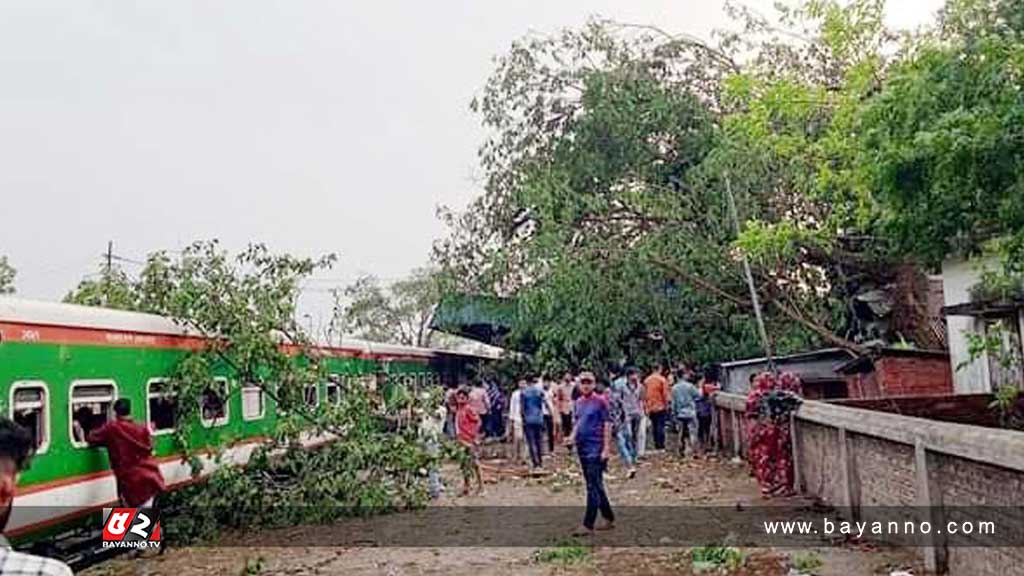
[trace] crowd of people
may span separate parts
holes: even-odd
[[[482,379],[471,386],[451,388],[446,392],[444,434],[466,448],[463,493],[468,494],[474,481],[477,492],[483,491],[478,455],[484,443],[505,443],[508,459],[517,464],[528,464],[535,473],[543,471],[545,457],[553,454],[559,444],[577,453],[587,488],[587,508],[582,531],[594,530],[598,513],[605,520],[601,527],[610,527],[614,518],[603,484],[603,477],[613,446],[630,479],[636,476],[638,460],[650,452],[666,451],[666,435],[674,430],[678,437],[678,452],[681,457],[699,457],[717,448],[715,435],[711,433],[715,416],[713,396],[720,387],[718,366],[708,366],[699,373],[683,363],[673,369],[664,362],[656,365],[644,375],[637,367],[613,368],[601,377],[590,371],[566,372],[557,381],[545,373],[520,377],[508,395],[495,379]],[[433,478],[431,492],[438,494]]]

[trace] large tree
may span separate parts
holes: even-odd
[[[493,135],[480,150],[486,174],[485,193],[463,213],[442,213],[454,231],[435,251],[454,289],[515,296],[522,302],[520,324],[558,356],[606,358],[629,354],[644,339],[653,350],[712,360],[753,353],[751,303],[739,263],[740,253],[751,258],[756,283],[765,300],[769,332],[781,351],[825,343],[860,350],[859,338],[846,310],[846,299],[865,286],[887,283],[888,254],[871,239],[873,206],[863,205],[850,184],[850,151],[844,133],[858,102],[875,91],[895,38],[882,25],[882,2],[864,0],[845,5],[815,1],[783,14],[784,31],[744,13],[745,31],[713,47],[657,29],[593,22],[582,30],[513,44],[474,106]],[[738,238],[729,209],[730,192],[735,198],[743,230]],[[713,347],[707,334],[722,338]]]
[[[364,275],[342,290],[335,292],[336,308],[331,330],[341,336],[352,336],[376,341],[426,347],[431,345],[434,335],[430,325],[436,307],[440,299],[440,283],[436,271],[429,268],[418,268],[405,277],[386,285],[373,275]]]

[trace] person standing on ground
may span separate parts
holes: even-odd
[[[572,416],[573,404],[572,394],[573,388],[572,376],[567,371],[559,384],[555,392],[555,406],[559,416],[559,422],[561,429],[561,434],[563,438],[568,438],[571,433],[573,420]]]
[[[698,391],[691,381],[694,373],[688,367],[680,368],[677,374],[677,380],[671,391],[671,401],[672,411],[677,425],[679,442],[679,455],[685,458],[687,441],[694,443],[694,456],[699,455],[701,448],[697,444],[697,434],[696,403],[700,396]]]
[[[436,461],[441,455],[441,446],[446,408],[443,404],[439,404],[435,409],[426,408],[419,425],[418,433],[428,455]],[[437,464],[433,462],[428,470],[428,489],[431,499],[439,499],[443,490],[443,486]]]
[[[696,409],[698,425],[698,440],[702,449],[706,454],[709,450],[716,451],[715,435],[711,431],[715,429],[716,419],[714,400],[714,395],[721,389],[718,383],[719,375],[719,366],[714,364],[706,367],[699,385],[700,399],[697,403]]]
[[[456,395],[458,390],[458,386],[450,386],[445,390],[444,397],[444,405],[446,410],[444,426],[444,433],[447,438],[451,439],[455,439],[456,435],[456,413],[457,409],[456,400]]]
[[[609,417],[620,458],[627,469],[627,474],[629,478],[635,477],[636,471],[635,467],[636,459],[632,439],[632,432],[629,418],[626,412],[627,379],[614,368],[610,373],[610,384],[607,397],[609,401]]]
[[[15,495],[18,474],[25,468],[33,453],[33,438],[28,430],[4,416],[0,416],[0,533],[5,529],[11,514]],[[15,551],[4,537],[0,535],[0,574],[14,576],[72,576],[72,570],[65,564],[57,560]]]
[[[623,387],[623,400],[624,410],[629,430],[631,450],[635,458],[639,458],[643,452],[642,442],[645,438],[644,429],[644,388],[640,380],[638,369],[631,367],[626,370],[625,383]]]
[[[633,438],[633,451],[638,460],[643,457],[647,449],[647,429],[650,424],[650,420],[644,410],[644,400],[647,396],[643,383],[640,379],[640,371],[632,367],[626,372],[627,392],[627,411],[630,415],[630,428]]]
[[[554,405],[554,396],[550,381],[546,378],[543,374],[537,383],[544,396],[543,413],[544,427],[548,442],[548,454],[554,454],[555,437],[554,416],[555,412]]]
[[[490,379],[486,389],[489,407],[488,420],[490,424],[488,433],[492,438],[499,439],[504,436],[504,427],[503,410],[505,397],[496,379]]]
[[[482,476],[479,460],[479,439],[481,427],[481,417],[477,410],[470,405],[468,392],[460,389],[455,396],[457,409],[456,418],[457,441],[463,446],[467,453],[466,458],[462,465],[463,479],[464,481],[462,495],[469,495],[471,479],[475,477],[477,488],[477,494],[483,493]]]
[[[609,423],[609,407],[606,398],[594,393],[596,381],[593,373],[584,371],[580,375],[580,398],[576,401],[575,408],[576,419],[574,427],[567,442],[575,445],[586,484],[586,508],[582,528],[577,530],[574,535],[592,535],[598,513],[602,516],[603,522],[597,529],[610,529],[614,527],[614,514],[603,484],[603,475],[607,467],[611,440],[611,427]]]
[[[522,414],[521,395],[523,390],[527,387],[527,383],[525,379],[519,379],[517,385],[517,389],[512,392],[509,403],[509,419],[510,429],[508,432],[511,436],[511,446],[512,454],[510,458],[516,464],[522,463],[524,459],[525,440]]]
[[[665,450],[665,424],[668,412],[670,400],[670,393],[668,381],[664,374],[666,367],[665,362],[659,362],[649,376],[644,380],[645,398],[645,410],[651,421],[653,437],[656,450]]]
[[[534,471],[542,467],[542,439],[544,431],[544,413],[545,397],[543,389],[535,384],[523,387],[520,397],[521,416],[523,423],[524,433],[532,464]]]
[[[477,381],[475,385],[468,391],[468,401],[471,408],[476,411],[480,418],[482,428],[489,420],[489,414],[491,407],[486,389],[481,381]],[[482,429],[486,432],[486,428]]]
[[[111,468],[116,480],[118,494],[122,505],[129,507],[152,507],[156,496],[165,490],[164,480],[158,465],[152,455],[152,440],[150,431],[147,427],[132,420],[130,415],[131,405],[128,398],[118,398],[113,405],[115,418],[88,433],[87,440],[90,445],[107,447]]]

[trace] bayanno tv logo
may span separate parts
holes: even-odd
[[[159,547],[161,542],[161,532],[158,511],[154,508],[114,508],[105,510],[102,539],[102,548],[137,548],[142,549]]]

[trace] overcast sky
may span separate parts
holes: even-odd
[[[0,13],[0,250],[18,270],[17,290],[25,298],[58,299],[98,265],[110,239],[117,255],[140,260],[151,250],[180,248],[195,239],[219,238],[231,249],[259,240],[280,251],[311,255],[332,251],[341,254],[337,268],[312,284],[304,308],[317,316],[325,313],[323,291],[366,272],[392,279],[427,261],[431,242],[444,232],[434,212],[439,204],[461,206],[480,191],[475,151],[484,135],[467,106],[492,69],[491,59],[524,34],[581,25],[590,14],[704,36],[727,23],[719,0],[297,1],[66,2],[3,2]],[[890,23],[906,26],[923,22],[941,3],[937,0],[898,0],[890,10]],[[766,11],[771,1],[755,0],[748,5]]]

